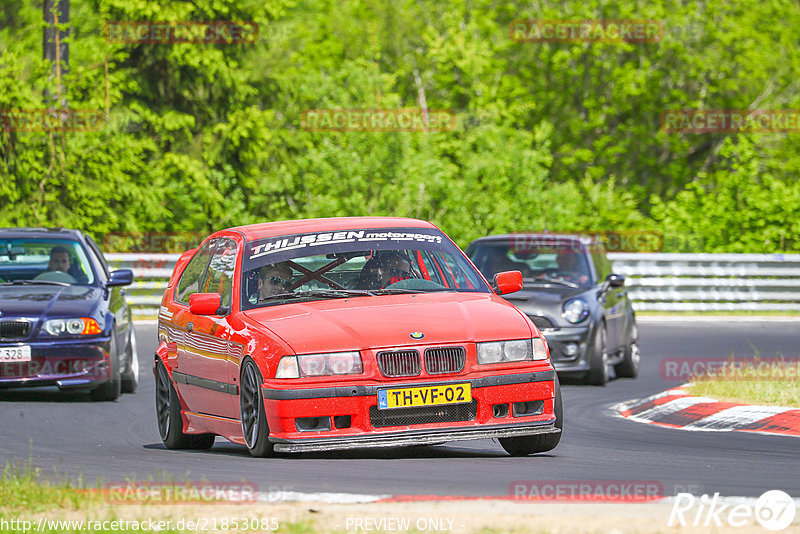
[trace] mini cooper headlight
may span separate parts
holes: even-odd
[[[520,361],[541,360],[547,359],[547,354],[543,340],[537,337],[532,339],[514,340],[477,343],[477,360],[478,364],[489,364]]]
[[[291,356],[285,356],[280,360],[276,373],[276,378],[291,378],[338,375],[359,374],[363,373],[363,364],[359,352],[348,352],[326,353]]]
[[[85,318],[68,318],[50,319],[44,322],[42,330],[51,336],[72,335],[97,335],[102,333],[102,330],[95,319]]]
[[[586,301],[581,298],[576,298],[566,302],[563,306],[563,317],[569,322],[575,324],[585,320],[589,314],[589,310]]]

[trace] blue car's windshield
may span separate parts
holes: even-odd
[[[58,283],[72,285],[94,285],[95,277],[85,250],[78,241],[65,239],[40,239],[30,238],[8,239],[0,238],[0,283]]]

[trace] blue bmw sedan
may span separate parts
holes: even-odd
[[[17,387],[56,386],[60,389],[87,390],[94,401],[113,401],[124,392],[134,393],[138,385],[138,362],[131,312],[125,301],[121,287],[132,283],[133,275],[130,270],[111,271],[96,243],[88,236],[77,230],[32,228],[0,228],[0,388]]]

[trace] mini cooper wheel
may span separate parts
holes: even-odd
[[[253,360],[247,359],[242,366],[240,382],[240,414],[244,439],[251,454],[255,457],[266,457],[274,455],[273,445],[269,440],[269,429],[267,424],[261,385],[263,381],[260,371]]]
[[[609,380],[609,371],[607,345],[607,336],[605,326],[602,322],[597,327],[597,332],[594,345],[593,350],[589,357],[589,363],[590,369],[587,374],[585,380],[587,384],[598,386],[604,386]]]
[[[136,346],[136,341],[135,332],[131,325],[130,339],[126,349],[126,359],[125,370],[122,374],[121,379],[121,389],[122,393],[134,393],[138,387],[139,381],[139,369],[138,352]]]
[[[628,344],[623,351],[623,358],[621,362],[615,365],[615,372],[617,377],[634,378],[638,375],[640,363],[640,351],[638,345],[638,328],[635,323],[632,326]]]
[[[559,443],[561,438],[562,432],[550,434],[543,434],[528,436],[508,438],[500,438],[499,441],[504,450],[513,456],[525,456],[537,453],[547,452],[555,448]],[[559,429],[563,429],[563,406],[561,396],[560,383],[556,374],[554,380],[555,395],[554,402],[554,412],[556,417],[555,426]]]
[[[160,436],[166,447],[170,449],[208,449],[213,446],[215,439],[215,434],[185,434],[182,430],[182,420],[180,410],[180,401],[164,365],[159,361],[157,365],[156,377],[155,400],[157,420]]]
[[[109,358],[108,365],[109,377],[107,381],[90,391],[90,398],[94,401],[114,401],[121,395],[120,357],[117,345],[116,335],[113,328],[109,345]]]

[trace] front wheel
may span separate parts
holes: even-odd
[[[136,345],[136,338],[133,326],[131,326],[130,339],[126,351],[126,360],[125,370],[121,376],[121,387],[122,393],[134,393],[138,387],[139,381],[139,368],[138,353]]]
[[[244,439],[247,446],[252,456],[257,457],[268,457],[274,455],[273,445],[269,440],[269,429],[267,424],[261,385],[263,381],[260,371],[253,360],[247,359],[241,368],[240,389],[240,414]]]
[[[545,434],[499,439],[501,445],[511,456],[523,456],[550,451],[558,445],[562,436],[562,432],[559,433]],[[554,380],[554,413],[556,417],[555,425],[558,429],[563,430],[563,406],[561,396],[560,384],[556,373]]]
[[[185,434],[182,430],[182,420],[180,410],[180,401],[166,369],[160,361],[157,363],[155,400],[157,420],[160,436],[166,447],[170,449],[208,449],[213,446],[215,439],[215,434]]]
[[[114,401],[120,396],[121,392],[120,360],[120,356],[118,352],[117,341],[115,331],[112,329],[111,337],[109,345],[109,353],[108,370],[109,376],[108,380],[96,388],[90,391],[90,398],[94,401]]]
[[[606,330],[605,325],[601,322],[597,327],[597,331],[593,348],[593,352],[589,356],[589,362],[590,368],[586,376],[585,380],[587,384],[598,386],[604,386],[609,380],[609,372]]]
[[[638,376],[640,364],[640,352],[638,344],[638,328],[634,322],[632,327],[628,345],[625,348],[623,352],[623,359],[620,363],[615,365],[615,372],[618,377],[634,378]]]

